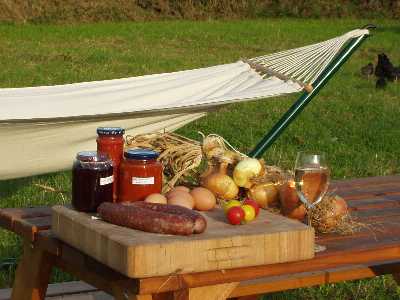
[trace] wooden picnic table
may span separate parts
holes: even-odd
[[[347,280],[368,278],[384,274],[392,274],[398,283],[400,282],[400,176],[388,176],[336,181],[330,186],[347,201],[353,215],[358,221],[371,225],[352,235],[325,234],[317,237],[317,243],[327,246],[327,250],[318,254],[311,260],[293,262],[187,274],[175,274],[168,276],[130,279],[111,269],[55,238],[51,230],[51,207],[10,208],[0,209],[0,226],[21,236],[24,240],[23,253],[17,269],[12,295],[12,300],[44,299],[52,267],[57,267],[96,287],[112,295],[117,299],[156,300],[167,299],[182,300],[186,299],[195,300],[199,299],[216,300],[229,298],[248,299],[256,299],[256,295]]]

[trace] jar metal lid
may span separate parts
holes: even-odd
[[[100,135],[122,135],[126,132],[125,131],[123,128],[119,127],[98,127],[97,130],[97,134]]]
[[[132,159],[140,160],[157,159],[159,155],[159,153],[153,150],[149,149],[131,149],[124,152],[124,154],[125,158]]]
[[[77,153],[76,158],[80,161],[90,163],[105,163],[110,162],[110,159],[108,155],[104,153],[100,153],[96,151],[82,151]]]

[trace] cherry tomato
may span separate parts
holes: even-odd
[[[223,208],[224,208],[225,213],[227,213],[230,208],[238,206],[241,206],[241,202],[237,200],[230,200],[225,203]]]
[[[243,203],[243,205],[250,205],[254,208],[255,212],[255,216],[257,217],[259,213],[260,209],[260,207],[256,201],[250,198],[247,198]]]
[[[244,220],[245,222],[249,222],[253,220],[255,217],[255,211],[254,207],[248,204],[244,204],[246,205],[242,205],[242,207],[241,207],[244,212]]]
[[[245,213],[241,206],[233,206],[235,207],[231,207],[227,212],[227,218],[230,224],[235,225],[242,224],[240,223],[244,220],[245,214]]]

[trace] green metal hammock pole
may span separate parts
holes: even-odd
[[[332,62],[328,66],[325,70],[315,81],[311,92],[304,92],[299,98],[272,128],[262,139],[248,155],[251,157],[260,158],[264,153],[281,134],[288,125],[302,112],[305,107],[318,93],[348,59],[352,54],[362,43],[369,35],[363,35],[353,39],[346,45]],[[363,28],[368,29],[375,28],[375,25],[368,25]]]

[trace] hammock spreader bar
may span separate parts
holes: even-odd
[[[305,91],[285,113],[255,147],[248,155],[251,157],[260,158],[265,152],[282,133],[286,128],[303,110],[306,106],[319,92],[349,58],[368,36],[367,34],[349,40],[349,43],[341,50],[337,56],[320,75],[313,84],[313,89],[310,91]],[[364,29],[373,29],[377,27],[374,25],[365,25]]]

